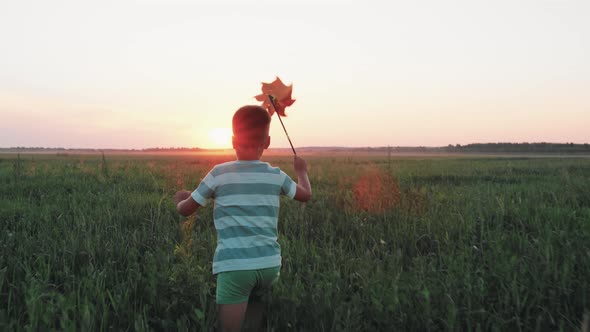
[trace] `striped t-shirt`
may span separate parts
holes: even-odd
[[[238,160],[217,165],[208,173],[191,196],[200,206],[205,206],[209,198],[214,200],[214,221],[218,236],[217,246],[213,262],[213,274],[227,271],[261,269],[281,265],[281,257],[277,228],[279,209],[279,195],[285,195],[294,199],[297,185],[290,177],[279,168],[258,160],[250,161]]]

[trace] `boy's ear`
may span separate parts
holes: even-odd
[[[271,137],[269,136],[267,136],[266,141],[264,147],[264,149],[268,149],[269,146],[271,141]]]
[[[236,138],[233,134],[232,136],[232,145],[233,149],[236,149]]]

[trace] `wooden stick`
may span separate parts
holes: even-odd
[[[293,145],[289,136],[283,123],[280,115],[277,111],[277,109],[274,102],[274,96],[270,95],[269,94],[269,98],[273,107],[275,111],[275,112],[279,118],[281,124],[287,137],[293,152],[295,156],[297,155]]]

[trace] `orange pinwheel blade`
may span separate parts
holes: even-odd
[[[296,101],[291,98],[292,92],[292,85],[286,86],[277,76],[274,82],[268,83],[262,83],[262,94],[258,95],[255,97],[257,100],[263,102],[261,106],[268,110],[271,116],[273,115],[275,111],[281,116],[286,116],[285,111],[286,107],[290,106]],[[272,102],[269,96],[273,97]]]

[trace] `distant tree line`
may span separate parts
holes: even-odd
[[[408,146],[390,146],[353,148],[347,147],[297,147],[298,151],[307,152],[342,152],[349,151],[399,153],[590,153],[590,144],[586,143],[582,144],[568,143],[551,143],[541,142],[539,143],[476,143],[464,145],[457,144],[455,145],[450,144],[442,147]],[[160,147],[140,149],[77,149],[55,148],[33,147],[12,147],[10,148],[0,148],[0,152],[54,152],[58,153],[71,152],[87,152],[91,153],[112,152],[186,152],[213,151],[216,149],[204,149],[196,147]],[[269,150],[281,151],[290,149],[276,148]]]
[[[445,149],[449,152],[487,152],[510,153],[522,152],[527,153],[590,153],[590,145],[587,143],[583,144],[565,143],[548,143],[543,142],[539,143],[477,143],[465,145],[450,145]]]
[[[476,143],[464,145],[458,144],[454,145],[450,144],[444,147],[426,147],[422,146],[414,147],[395,146],[383,147],[372,147],[360,148],[360,150],[371,152],[413,153],[590,153],[590,144],[586,143],[582,144],[568,143],[548,143],[544,142],[536,143],[528,143]]]

